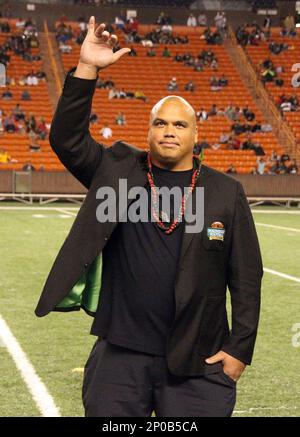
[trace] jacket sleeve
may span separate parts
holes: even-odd
[[[105,146],[96,142],[91,136],[89,130],[89,122],[93,96],[97,79],[93,80],[83,79],[72,76],[76,68],[72,68],[67,74],[64,84],[62,94],[59,99],[57,106],[51,125],[49,137],[50,144],[52,148],[66,168],[88,189],[95,173],[95,172],[101,161],[103,153],[105,153]]]
[[[222,350],[248,365],[251,364],[256,338],[259,319],[260,307],[260,298],[261,282],[263,274],[263,268],[259,244],[251,211],[244,191],[242,186],[238,181],[234,218],[233,218],[231,247],[229,259],[229,266],[227,282],[231,297],[232,317],[232,329],[229,337],[223,346]]]

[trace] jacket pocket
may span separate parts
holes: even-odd
[[[219,215],[206,215],[204,221],[204,225],[202,235],[202,239],[203,245],[206,250],[219,251],[224,250],[225,243],[227,240],[227,218],[223,216]]]

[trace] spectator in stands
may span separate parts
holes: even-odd
[[[112,88],[110,88],[108,94],[108,99],[119,98],[119,91],[114,87]]]
[[[90,119],[89,120],[92,125],[98,123],[99,118],[97,114],[94,112],[92,112],[90,116]]]
[[[262,146],[258,143],[254,143],[253,147],[254,153],[255,151],[256,156],[264,156],[265,154],[265,152]]]
[[[216,104],[212,104],[212,105],[210,109],[207,114],[209,116],[207,117],[216,116],[217,114],[217,108]]]
[[[135,98],[134,97],[134,92],[130,91],[126,91],[126,98],[131,99]]]
[[[112,130],[107,123],[106,123],[102,129],[100,130],[100,134],[106,139],[111,138],[113,134]]]
[[[237,171],[234,165],[231,163],[229,167],[226,171],[227,174],[236,174],[237,172]]]
[[[235,119],[235,110],[232,104],[229,104],[227,108],[225,110],[225,116],[231,120],[234,121]]]
[[[25,118],[25,114],[22,108],[21,108],[19,103],[17,103],[15,107],[12,112],[13,112],[14,116],[16,120],[24,120]]]
[[[2,94],[2,99],[5,100],[11,100],[13,97],[13,95],[9,88],[5,90]]]
[[[283,153],[280,158],[280,162],[283,162],[290,161],[290,157],[289,154],[285,153]]]
[[[43,117],[40,117],[38,124],[37,122],[36,132],[41,140],[45,140],[47,138],[48,132],[45,120]]]
[[[263,27],[266,29],[270,29],[271,25],[272,25],[272,21],[270,16],[268,15],[267,15],[264,20]]]
[[[28,132],[32,131],[31,130],[35,132],[37,125],[35,117],[33,113],[31,112],[30,111],[28,118],[25,118],[25,122],[27,129]]]
[[[196,113],[197,120],[201,122],[202,124],[202,122],[207,120],[208,118],[207,112],[203,109],[205,108],[201,108],[199,112],[198,110]]]
[[[99,77],[98,78],[96,84],[96,88],[101,89],[105,89],[106,87],[106,81],[105,81]]]
[[[210,68],[213,70],[218,70],[218,63],[216,59],[213,59],[210,65]]]
[[[234,113],[233,111],[232,117],[233,121],[240,121],[241,119],[242,114],[243,114],[241,109],[238,106],[234,108]]]
[[[59,49],[61,53],[68,53],[66,54],[72,53],[72,46],[63,42],[59,42]]]
[[[224,76],[226,75],[222,74],[218,81],[220,86],[223,87],[227,86],[228,84],[228,79]]]
[[[202,139],[199,143],[200,148],[201,150],[204,149],[210,148],[210,145],[205,135],[203,135]]]
[[[279,43],[272,41],[271,41],[268,46],[271,53],[277,55],[288,49],[288,45],[284,43]]]
[[[239,140],[235,134],[231,135],[228,141],[226,148],[226,150],[240,150],[241,145],[241,141]]]
[[[118,29],[123,30],[125,27],[125,22],[124,18],[120,16],[116,16],[114,22],[116,29]]]
[[[8,54],[4,52],[4,49],[0,49],[0,63],[4,64],[7,67],[9,65],[10,59],[10,55],[8,55]]]
[[[126,93],[124,89],[125,88],[121,88],[119,91],[119,98],[124,99],[127,97]]]
[[[193,154],[199,156],[199,158],[202,151],[201,146],[199,142],[196,142],[193,149]]]
[[[135,57],[137,56],[137,52],[134,48],[134,47],[131,46],[131,50],[128,54],[128,56]]]
[[[238,121],[237,121],[231,125],[231,131],[233,131],[235,135],[239,135],[245,132],[245,128],[243,124],[242,124]]]
[[[197,20],[193,13],[190,13],[190,14],[187,20],[187,26],[192,27],[196,27],[197,25]]]
[[[254,112],[249,109],[248,105],[244,107],[242,111],[245,119],[248,121],[253,121],[255,119],[255,115]]]
[[[26,128],[25,121],[23,120],[19,120],[14,122],[16,123],[15,124],[17,133],[22,135],[26,134]]]
[[[22,168],[23,171],[35,171],[35,168],[30,161],[27,161]]]
[[[288,168],[285,161],[284,161],[280,163],[279,166],[279,174],[288,174],[289,172]]]
[[[36,74],[36,73],[33,72],[33,71],[27,75],[26,84],[29,86],[37,86],[38,84],[38,78]]]
[[[197,58],[194,58],[192,62],[192,64],[194,68],[195,71],[199,72],[203,71],[204,65],[203,61]]]
[[[288,167],[288,173],[291,174],[298,174],[298,167],[295,159],[293,159],[291,163]]]
[[[199,26],[204,27],[202,26],[206,27],[207,25],[207,17],[204,13],[200,13],[198,17],[198,22]]]
[[[5,33],[9,33],[11,30],[10,26],[8,21],[4,21],[0,22],[0,32]]]
[[[225,35],[225,33],[227,25],[227,19],[224,11],[222,12],[218,12],[214,19],[215,21],[215,25],[217,29],[217,31],[223,38]]]
[[[176,77],[173,77],[170,81],[167,86],[167,90],[172,91],[176,91],[178,90],[178,86]]]
[[[210,28],[208,27],[201,36],[200,39],[205,39],[206,43],[210,45],[217,45],[222,43],[222,36],[219,30],[212,32]]]
[[[31,100],[31,96],[28,90],[23,90],[21,96],[21,100],[26,101],[27,101]]]
[[[180,55],[179,54],[177,51],[173,59],[173,60],[177,62],[181,62],[183,61],[183,57]]]
[[[124,125],[126,124],[126,120],[125,116],[122,112],[118,112],[118,113],[115,119],[115,123],[118,125]]]
[[[11,161],[11,157],[5,149],[1,148],[0,151],[0,164],[5,164],[10,162]]]
[[[225,132],[222,132],[220,136],[219,141],[222,144],[227,144],[230,138],[230,137],[229,133]]]
[[[261,72],[261,79],[264,84],[267,82],[272,82],[276,76],[276,72],[273,66],[271,68],[271,66],[267,68],[264,68]]]
[[[105,81],[105,88],[112,88],[116,85],[115,84],[111,77],[109,77],[108,80]]]
[[[171,55],[170,51],[169,51],[167,46],[165,46],[163,51],[162,53],[162,57],[166,57],[167,58],[171,57]]]
[[[191,80],[185,84],[184,89],[187,91],[194,92],[195,90],[195,85],[193,81]]]
[[[24,86],[26,85],[27,77],[24,75],[23,75],[19,78],[18,82],[20,86]]]
[[[150,57],[155,57],[156,55],[156,53],[154,49],[152,48],[151,48],[147,50],[147,56]]]
[[[39,152],[41,151],[41,147],[39,143],[38,142],[38,136],[37,134],[34,138],[33,134],[31,137],[31,141],[29,145],[29,148],[30,152]]]
[[[219,84],[219,80],[214,76],[213,75],[210,79],[210,90],[213,91],[218,91],[222,89],[222,88]]]
[[[251,133],[248,133],[246,137],[246,139],[242,144],[241,149],[244,150],[253,150],[254,148],[254,143],[252,139]]]
[[[295,28],[295,20],[293,15],[291,14],[289,14],[284,20],[283,27],[281,31],[281,35],[284,36],[291,36],[293,37],[297,35]]]
[[[279,157],[276,151],[274,150],[273,149],[269,160],[271,162],[275,162],[280,159],[279,158]]]
[[[266,123],[264,124],[262,124],[261,127],[261,132],[271,132],[272,130],[272,126],[270,124]]]
[[[142,90],[140,89],[136,91],[135,90],[134,97],[135,98],[139,100],[143,100],[145,102],[149,101],[148,100],[146,96]]]
[[[5,132],[10,133],[15,133],[17,129],[15,123],[14,117],[12,113],[11,113],[6,117],[5,118],[3,123]]]
[[[266,160],[265,162],[264,158],[258,158],[257,161],[257,172],[259,175],[263,175],[265,172]]]

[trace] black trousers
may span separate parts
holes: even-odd
[[[84,369],[84,374],[82,390],[82,398],[86,417],[150,417],[154,410],[156,417],[226,417],[231,416],[236,400],[236,383],[223,372],[222,364],[217,372],[209,375],[193,377],[180,377],[172,375],[168,370],[166,358],[162,356],[152,355],[111,344],[107,340],[99,338],[93,347]]]

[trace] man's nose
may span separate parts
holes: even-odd
[[[174,127],[171,125],[167,125],[165,126],[164,135],[166,137],[172,137],[176,136],[174,134]]]

